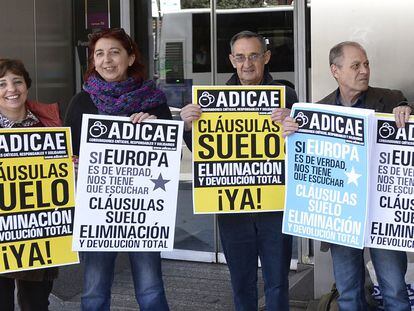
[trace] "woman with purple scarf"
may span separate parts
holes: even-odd
[[[166,98],[164,93],[156,88],[154,82],[150,80],[145,80],[145,71],[136,43],[121,29],[110,29],[92,34],[89,41],[89,49],[88,68],[84,77],[85,82],[82,91],[74,96],[68,109],[65,120],[65,126],[71,126],[73,150],[75,156],[79,154],[82,114],[99,114],[119,116],[130,116],[133,123],[153,118],[171,119],[171,113],[166,103]],[[95,310],[104,311],[110,309],[111,289],[117,252],[84,252],[81,257],[84,268],[84,277],[83,292],[81,300],[81,309],[85,311]],[[158,311],[169,310],[165,295],[161,269],[161,260],[159,252],[128,252],[136,297],[141,310],[151,310]]]

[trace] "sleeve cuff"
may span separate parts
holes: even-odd
[[[414,112],[414,102],[402,101],[396,106],[409,106],[411,109],[411,114],[413,114]]]

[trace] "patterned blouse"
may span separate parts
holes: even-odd
[[[6,117],[1,114],[0,115],[0,128],[11,128],[32,127],[39,124],[40,124],[40,120],[29,110],[27,110],[27,114],[25,118],[23,120],[19,121],[14,121],[10,120]]]

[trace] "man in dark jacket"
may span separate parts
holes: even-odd
[[[289,310],[288,285],[288,274],[290,265],[292,246],[292,237],[281,233],[283,212],[268,212],[264,213],[226,214],[218,214],[218,222],[223,249],[230,272],[235,306],[236,310],[257,310],[258,306],[257,281],[257,271],[258,257],[260,257],[265,288],[266,310]],[[274,85],[278,84],[266,70],[265,65],[269,62],[271,54],[263,37],[249,31],[243,31],[232,37],[230,44],[231,49],[230,60],[237,72],[227,81],[227,85]],[[200,106],[191,104],[184,107],[181,112],[181,116],[185,124],[185,137],[187,145],[191,145],[191,132],[192,122],[198,119],[201,114]],[[297,99],[295,91],[289,87],[286,87],[286,104],[289,108]],[[271,117],[273,121],[280,121],[288,113],[288,109],[278,109]]]
[[[411,105],[407,104],[406,100],[401,91],[373,87],[369,87],[370,70],[369,63],[365,49],[358,43],[350,41],[345,41],[334,46],[330,51],[329,59],[331,72],[338,84],[338,88],[318,103],[324,104],[372,109],[377,112],[394,113],[396,118],[397,126],[401,127],[405,125],[412,111]],[[339,310],[347,310],[364,311],[368,308],[365,299],[364,291],[365,275],[363,250],[334,244],[322,243],[321,250],[331,250],[336,285],[340,295],[338,299]],[[380,288],[384,303],[385,310],[409,311],[411,309],[404,278],[407,268],[407,257],[405,252],[373,248],[369,250]],[[297,124],[292,118],[288,117],[283,121],[283,133],[287,135],[297,130]]]

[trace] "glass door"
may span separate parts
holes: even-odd
[[[183,106],[192,102],[191,94],[193,85],[212,85],[211,76],[210,28],[209,23],[211,11],[209,4],[205,5],[200,1],[189,7],[179,1],[154,1],[152,10],[154,31],[154,58],[155,62],[154,69],[159,87],[166,93],[168,102],[175,119],[180,119],[179,112]],[[164,258],[172,258],[212,262],[216,262],[217,245],[214,215],[193,215],[192,188],[192,156],[190,150],[184,145],[182,152],[180,180],[176,221],[174,251],[162,253]]]
[[[161,5],[161,10],[153,9],[155,77],[158,78],[158,84],[166,93],[173,115],[178,119],[180,108],[191,102],[191,85],[224,85],[234,71],[229,59],[230,49],[229,42],[232,36],[242,30],[254,31],[265,37],[272,55],[268,68],[273,78],[288,86],[295,87],[295,82],[306,83],[295,76],[295,48],[297,44],[294,30],[297,6],[292,0],[259,2],[253,6],[251,1],[226,1],[224,6],[221,1],[211,1],[213,7],[210,7],[210,1],[182,1],[180,6],[172,5],[163,10],[163,1],[153,1],[153,4]],[[191,152],[184,146],[181,167],[181,176],[176,224],[175,251],[171,253],[164,253],[163,257],[193,260],[224,262],[224,258],[218,236],[215,215],[194,215],[192,205],[192,181]],[[297,264],[302,243],[294,239],[293,267]],[[306,53],[306,47],[301,47],[299,53]],[[299,31],[305,31],[304,21]]]

